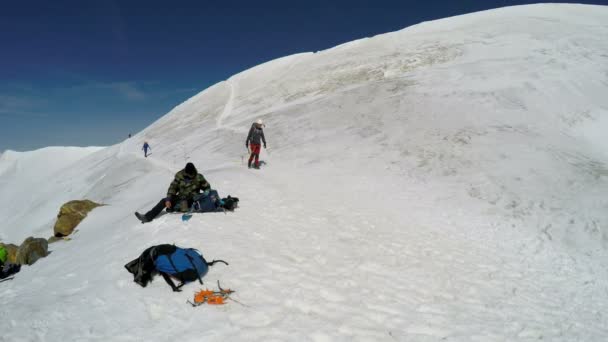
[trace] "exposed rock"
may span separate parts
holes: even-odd
[[[10,263],[15,263],[17,254],[18,246],[17,246],[13,244],[8,244],[0,243],[6,250],[8,254],[7,257],[7,262]]]
[[[101,205],[89,200],[75,200],[65,203],[60,209],[57,221],[54,227],[54,235],[58,237],[66,236],[72,233],[77,226],[87,215],[93,209]]]
[[[61,237],[51,236],[53,237],[49,237],[47,240],[49,244],[59,241],[63,240],[63,238]]]
[[[42,238],[38,238],[28,237],[21,245],[17,250],[16,259],[15,263],[23,265],[25,264],[30,265],[34,263],[39,259],[48,256],[48,244],[47,240]]]

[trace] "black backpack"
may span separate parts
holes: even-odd
[[[230,195],[226,198],[224,198],[221,200],[222,206],[225,210],[233,211],[234,209],[238,207],[239,198],[235,197],[231,197]]]
[[[230,195],[226,198],[221,198],[216,190],[211,190],[205,194],[199,194],[194,197],[194,202],[192,206],[193,212],[209,212],[226,211],[224,210],[232,211],[238,207],[239,198],[235,197],[231,197]]]

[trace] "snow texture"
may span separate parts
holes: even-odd
[[[49,245],[53,253],[0,286],[0,341],[163,341],[169,339],[188,341],[600,341],[608,340],[608,137],[608,7],[598,6],[542,4],[505,8],[423,23],[400,31],[358,40],[324,51],[294,55],[262,64],[202,91],[127,141],[105,148],[49,148],[25,153],[5,152],[0,158],[0,236],[4,242],[20,243],[26,236],[49,236],[60,205],[68,200],[85,198],[107,204],[89,214],[72,240]],[[135,284],[123,266],[149,246],[162,243],[199,248],[208,259],[222,258],[231,266],[215,265],[203,281],[212,288],[217,280],[237,291],[228,306],[192,308],[185,303],[201,285],[188,284],[182,293],[173,293],[160,278],[144,289]],[[147,210],[164,196],[173,175],[191,160],[220,194],[240,197],[240,207],[235,213],[202,213],[183,223],[178,215],[165,215],[143,226],[132,213]],[[260,171],[246,169],[245,137],[252,121],[262,117],[269,149],[261,153],[267,164]],[[154,145],[154,155],[144,159],[140,150],[144,139]]]

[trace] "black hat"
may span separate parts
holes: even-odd
[[[197,174],[197,170],[194,165],[194,164],[189,162],[188,164],[187,162],[185,169],[184,169],[186,174],[193,176],[196,176]]]

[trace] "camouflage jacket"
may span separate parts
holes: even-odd
[[[197,174],[194,179],[186,175],[183,169],[176,174],[174,179],[170,185],[167,193],[167,197],[177,197],[181,199],[191,199],[202,190],[202,191],[210,189],[210,185],[201,174]]]

